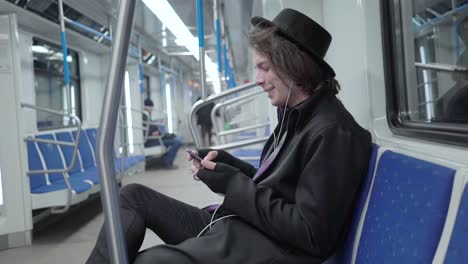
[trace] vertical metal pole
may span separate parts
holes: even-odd
[[[163,88],[164,82],[164,73],[162,69],[162,65],[161,58],[162,57],[158,56],[158,60],[159,78],[159,85],[160,91],[161,103],[163,100],[163,92],[164,86]],[[162,108],[161,109],[162,111]]]
[[[122,85],[124,81],[124,76],[130,35],[132,27],[136,0],[120,0],[120,4],[115,35],[113,38],[112,54],[107,82],[100,123],[100,132],[97,144],[97,156],[101,182],[102,186],[101,197],[105,219],[105,224],[109,253],[112,263],[124,264],[128,263],[126,243],[122,230],[118,197],[118,190],[115,175],[113,145],[119,106],[122,93]]]
[[[230,88],[228,79],[229,77],[229,60],[227,52],[227,45],[226,42],[223,46],[224,60],[224,74],[227,88]]]
[[[139,77],[140,91],[141,94],[143,94],[145,90],[144,81],[144,72],[142,59],[141,44],[140,36],[137,36],[137,40],[138,56]]]
[[[64,17],[63,10],[63,2],[64,1],[60,0],[58,1],[59,7],[59,18],[60,22],[61,38],[61,43],[63,58],[64,73],[64,77],[65,91],[67,99],[67,107],[66,111],[70,114],[72,113],[71,104],[71,92],[70,85],[69,68],[67,58],[68,57],[67,50],[67,45],[65,27]]]
[[[224,65],[224,67],[222,67],[222,70],[226,71],[226,69],[227,65],[225,63],[226,59],[226,54],[224,50],[227,42],[225,39],[225,30],[224,11],[224,7],[223,5],[219,7],[219,11],[218,15],[220,22],[220,42],[221,48],[220,46],[222,56],[221,65],[225,64]],[[224,79],[222,88],[227,91],[227,77],[225,73],[224,74]]]
[[[213,0],[214,18],[215,22],[216,42],[217,59],[218,63],[219,82],[221,88],[223,87],[222,76],[222,62],[221,41],[221,30],[220,21],[218,13],[218,0]]]
[[[199,57],[201,82],[202,90],[202,99],[205,100],[207,96],[206,85],[205,59],[204,37],[203,11],[203,7],[202,0],[197,0],[196,2],[197,20],[198,38],[199,42]]]

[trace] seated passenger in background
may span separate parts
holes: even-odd
[[[195,178],[200,180],[216,193],[225,195],[224,202],[212,213],[178,201],[141,185],[129,185],[124,187],[120,194],[122,221],[127,244],[129,260],[134,263],[290,263],[321,263],[333,253],[345,236],[361,181],[366,173],[371,149],[371,135],[359,125],[336,97],[339,87],[333,70],[323,59],[331,41],[331,35],[318,24],[303,14],[291,9],[284,9],[271,21],[258,17],[252,18],[253,29],[249,34],[250,42],[255,52],[256,79],[278,111],[278,125],[264,147],[259,170],[221,150],[199,149],[198,154],[204,158],[201,162],[194,160],[192,168]],[[109,258],[104,228],[87,263],[109,263]],[[152,229],[165,243],[138,253],[143,240],[146,228]]]
[[[151,123],[151,114],[153,110],[154,104],[150,98],[144,100],[144,106],[145,112],[142,117],[143,123],[143,127],[148,128],[144,130],[144,137],[146,140],[144,144],[145,147],[150,147],[160,145],[160,142],[158,138],[150,138],[146,139],[146,133],[148,130],[148,137],[153,137],[162,136],[163,143],[168,150],[166,154],[162,157],[163,167],[170,169],[175,169],[178,167],[173,164],[176,157],[181,144],[181,142],[175,135],[171,134],[162,134],[159,129],[157,125]]]
[[[202,146],[209,146],[213,145],[212,139],[212,135],[213,125],[211,118],[211,112],[215,106],[213,102],[210,103],[201,107],[196,113],[197,121],[197,125],[199,125],[201,130],[202,144]],[[202,99],[200,96],[197,100],[198,101]],[[218,112],[215,116],[219,116]]]

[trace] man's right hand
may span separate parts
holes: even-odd
[[[253,177],[256,172],[256,168],[244,161],[239,159],[232,155],[228,152],[223,150],[205,149],[198,149],[197,152],[199,156],[205,160],[209,160],[217,163],[218,162],[224,163],[237,168],[241,170],[243,173],[249,177]]]

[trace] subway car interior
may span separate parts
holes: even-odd
[[[371,134],[372,146],[366,175],[362,175],[343,238],[320,260],[330,263],[468,263],[468,0],[85,0],[0,0],[0,218],[0,263],[85,263],[95,244],[102,226],[105,226],[112,263],[128,263],[119,214],[119,191],[126,186],[137,183],[198,208],[223,203],[224,198],[196,179],[187,149],[199,150],[206,148],[223,150],[257,168],[263,167],[262,149],[269,139],[277,143],[275,127],[283,125],[268,91],[260,84],[254,53],[248,39],[252,17],[259,16],[272,21],[281,10],[292,8],[311,18],[331,33],[332,41],[324,59],[334,70],[341,89],[336,96],[359,125]],[[147,228],[140,251],[165,242]]]

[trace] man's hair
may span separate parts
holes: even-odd
[[[144,106],[153,107],[154,105],[153,101],[150,99],[148,98],[144,100]]]
[[[291,79],[307,93],[311,94],[319,87],[326,87],[338,91],[340,87],[339,83],[327,73],[325,69],[319,65],[313,57],[283,36],[278,27],[274,25],[266,25],[259,24],[250,31],[248,35],[250,44],[254,49],[267,57],[275,72],[283,79],[287,77]]]

